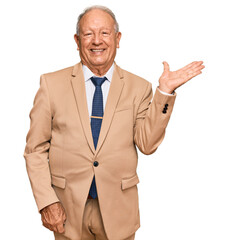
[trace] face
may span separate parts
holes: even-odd
[[[120,32],[116,33],[114,27],[114,21],[111,16],[107,13],[99,9],[93,9],[84,15],[80,21],[80,31],[79,36],[75,34],[74,38],[77,44],[81,59],[83,64],[87,65],[93,72],[93,69],[99,69],[102,71],[108,70],[111,66],[115,58],[116,54],[116,48],[119,48],[119,43],[121,36]]]

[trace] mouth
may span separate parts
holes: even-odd
[[[96,53],[100,53],[105,51],[105,49],[90,49],[90,51]]]

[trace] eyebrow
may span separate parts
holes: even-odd
[[[111,31],[112,29],[112,27],[108,28],[109,27],[103,27],[99,30],[103,31],[101,30],[107,30]],[[82,32],[91,31],[92,31],[94,30],[89,27],[85,30],[82,29]],[[115,29],[114,27],[113,29]]]

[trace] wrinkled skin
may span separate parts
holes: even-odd
[[[109,69],[112,65],[115,58],[121,37],[121,33],[115,31],[115,23],[111,16],[107,13],[99,9],[93,9],[84,15],[80,21],[80,28],[79,35],[75,34],[74,38],[77,45],[82,63],[88,67],[96,76],[103,76]]]
[[[161,76],[159,80],[159,89],[163,91],[168,93],[172,93],[175,89],[179,87],[194,77],[202,73],[202,71],[201,70],[206,66],[202,65],[204,61],[195,61],[191,63],[180,69],[176,71],[170,71],[169,66],[170,65],[166,62],[163,62],[164,68],[163,74]]]
[[[50,230],[59,233],[64,233],[64,224],[66,220],[66,215],[63,207],[61,203],[60,202],[56,202],[44,208],[40,211],[41,215],[41,218],[44,226]]]

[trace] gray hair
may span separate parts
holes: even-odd
[[[95,5],[90,7],[89,7],[84,10],[78,17],[77,23],[76,26],[76,34],[79,35],[79,25],[80,21],[85,14],[90,11],[94,9],[99,9],[107,13],[113,18],[115,25],[114,24],[115,32],[119,32],[119,25],[117,21],[114,13],[108,8],[104,6],[99,5]]]

